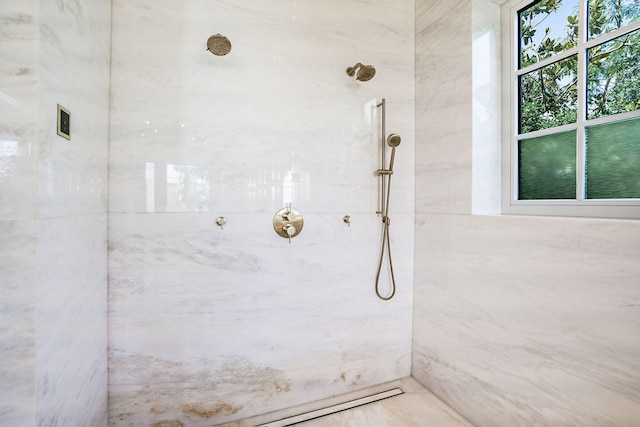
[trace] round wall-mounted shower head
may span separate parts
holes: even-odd
[[[371,65],[367,65],[367,66],[360,68],[360,69],[357,74],[356,79],[360,81],[367,81],[373,78],[376,72],[375,68]]]
[[[387,139],[387,143],[389,147],[393,147],[394,148],[399,146],[401,142],[401,138],[398,134],[394,133],[388,135]]]
[[[376,72],[375,68],[371,65],[363,65],[362,63],[358,63],[352,67],[348,67],[346,71],[349,76],[354,76],[357,68],[358,70],[356,77],[356,80],[363,81],[367,81],[373,78]]]
[[[220,34],[215,34],[208,39],[207,44],[207,50],[213,54],[219,56],[223,56],[229,53],[231,49],[231,44],[228,38]]]

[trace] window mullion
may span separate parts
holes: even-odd
[[[640,20],[635,22],[634,22],[617,29],[613,30],[605,34],[599,35],[591,39],[585,39],[584,41],[586,50],[600,44],[603,44],[622,36],[640,29]]]
[[[516,75],[518,76],[530,73],[531,72],[545,67],[556,62],[558,62],[577,54],[577,49],[576,47],[558,53],[552,56],[538,62],[516,70]]]

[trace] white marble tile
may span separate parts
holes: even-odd
[[[333,208],[367,211],[375,204],[376,181],[371,173],[378,168],[375,129],[368,106],[385,96],[388,100],[388,128],[404,136],[397,166],[409,172],[396,178],[398,187],[407,190],[395,193],[400,207],[412,202],[413,153],[413,54],[410,49],[398,51],[398,43],[413,43],[412,2],[389,5],[354,4],[292,5],[281,2],[265,2],[242,8],[229,1],[201,3],[195,1],[178,11],[169,12],[170,6],[150,17],[144,1],[134,5],[115,2],[113,75],[111,185],[121,190],[111,192],[110,210],[147,212],[147,164],[152,164],[158,174],[168,165],[190,165],[206,178],[209,188],[181,204],[156,202],[156,211],[211,211],[222,208],[238,211],[273,211],[287,201],[291,178],[298,205],[303,202],[314,212]],[[233,47],[226,57],[215,57],[203,49],[212,27],[230,37]],[[365,84],[349,78],[344,70],[357,62],[374,63],[378,70],[375,78]],[[370,20],[387,19],[385,26],[371,26]],[[163,45],[163,49],[147,49],[149,43]],[[142,74],[145,84],[133,84]],[[154,184],[161,185],[161,175]]]
[[[107,303],[106,298],[107,276],[105,260],[107,256],[106,231],[106,214],[58,218],[39,221],[38,242],[38,260],[37,339],[37,368],[36,373],[38,410],[37,417],[38,425],[59,426],[77,425],[96,426],[106,426],[107,394]]]
[[[38,49],[37,8],[34,1],[17,2],[3,1],[0,4],[0,36],[2,40],[0,47],[0,111],[3,118],[0,122],[0,220],[32,219],[35,208],[36,196],[34,192],[24,190],[36,187],[36,159],[37,135],[36,126],[37,120],[33,113],[37,108],[36,76]]]
[[[12,426],[35,425],[36,393],[34,373],[36,365],[36,311],[35,304],[37,280],[36,254],[37,224],[35,220],[36,196],[34,192],[36,185],[36,119],[33,115],[37,105],[36,78],[37,45],[38,31],[36,16],[37,6],[35,1],[16,2],[2,1],[0,5],[0,58],[0,113],[2,117],[0,124],[0,425]]]
[[[110,167],[110,318],[112,425],[127,426],[166,420],[225,422],[404,376],[409,369],[413,258],[414,138],[413,74],[414,2],[353,2],[213,1],[182,2],[114,1]],[[374,106],[383,96],[387,101],[387,130],[403,135],[396,159],[391,208],[394,259],[399,291],[393,300],[386,304],[375,297],[374,286],[382,223],[377,215],[379,113]],[[273,231],[272,216],[289,201],[305,215],[304,230],[290,245]],[[209,35],[223,33],[233,43],[229,55],[219,58],[204,50]],[[345,73],[356,62],[375,65],[377,72],[373,80],[359,83]],[[218,214],[229,220],[222,232],[213,223]],[[351,215],[351,228],[342,221],[343,215]]]
[[[465,10],[470,4],[470,0],[415,0],[416,20],[416,34],[419,34],[429,27],[440,25],[442,18],[454,20],[463,18],[460,16],[448,16],[453,11]]]
[[[501,16],[500,0],[489,1],[477,0],[472,3],[473,93],[473,145],[472,210],[474,214],[498,214],[501,210],[501,142],[502,138],[501,117],[501,26],[499,25]]]
[[[416,165],[416,211],[421,212],[471,213],[472,175],[472,104],[469,95],[472,90],[472,63],[470,43],[471,27],[469,16],[472,4],[468,1],[458,1],[453,4],[446,2],[428,2],[428,7],[418,19],[418,31],[416,38],[416,133]],[[425,10],[424,6],[419,5],[418,10]]]
[[[351,228],[343,224],[340,214],[305,214],[305,227],[291,244],[274,233],[271,214],[229,214],[223,231],[214,224],[214,214],[111,214],[110,296],[109,307],[111,359],[110,363],[111,419],[117,425],[136,425],[145,419],[161,420],[173,415],[185,423],[190,418],[183,408],[195,405],[219,423],[294,405],[397,378],[409,368],[410,317],[412,268],[411,247],[397,244],[405,238],[411,242],[410,222],[397,214],[398,227],[393,240],[398,294],[389,304],[376,299],[373,287],[377,260],[379,219],[373,214],[353,215]],[[219,413],[205,402],[219,402]]]
[[[108,136],[109,111],[110,1],[104,1],[87,4],[77,1],[62,3],[49,2],[41,4],[39,18],[40,38],[38,71],[39,117],[38,178],[39,214],[44,217],[100,213],[106,211]],[[57,103],[71,112],[71,141],[57,135]]]
[[[35,221],[0,221],[0,381],[0,425],[13,426],[34,425],[36,399],[34,374],[36,362],[36,311],[34,303],[36,292],[36,228]]]
[[[413,376],[477,425],[530,425],[561,426],[578,425],[634,426],[640,416],[640,393],[637,387],[639,381],[640,323],[637,253],[640,249],[640,227],[636,222],[463,216],[421,216],[416,234],[417,246],[416,258],[422,260],[416,274]]]
[[[110,1],[92,2],[41,2],[28,0],[22,2],[0,1],[0,57],[0,106],[3,119],[0,125],[0,249],[0,325],[0,424],[4,426],[62,425],[107,426],[106,219]],[[57,102],[72,110],[71,142],[56,136]]]

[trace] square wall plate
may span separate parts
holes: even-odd
[[[70,112],[59,104],[57,106],[57,133],[58,135],[70,140]]]

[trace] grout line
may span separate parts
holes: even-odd
[[[399,388],[389,390],[368,396],[320,409],[285,418],[280,420],[258,425],[257,427],[282,427],[289,426],[306,421],[337,413],[343,411],[368,404],[399,395],[405,393]]]

